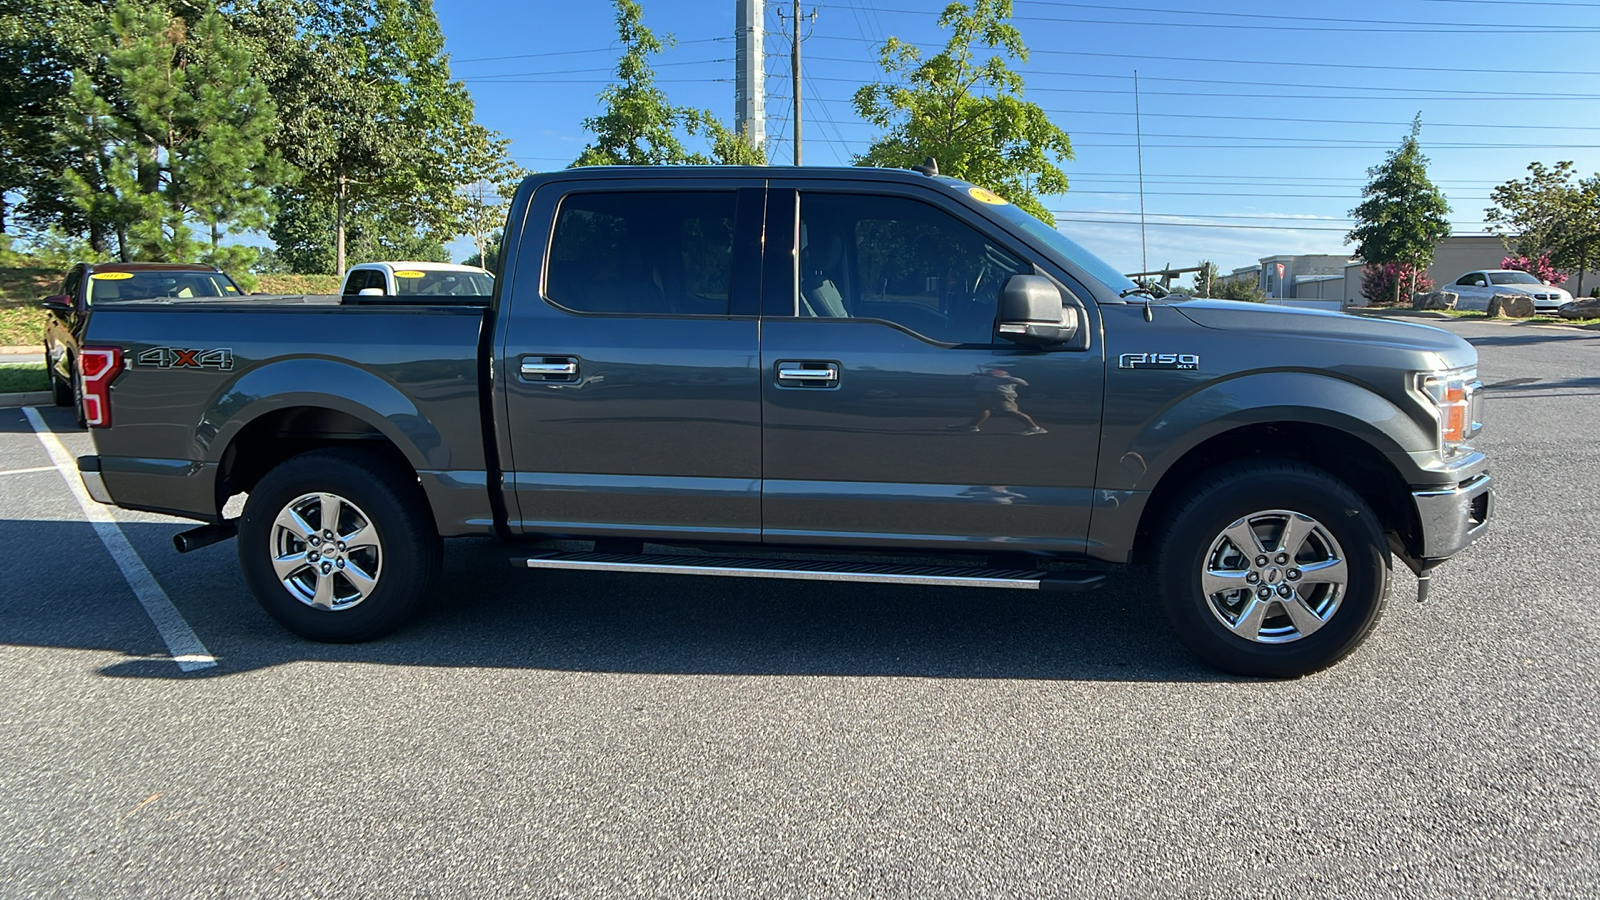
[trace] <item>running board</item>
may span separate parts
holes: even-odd
[[[789,579],[868,583],[1068,591],[1081,591],[1098,587],[1105,577],[1102,573],[1082,570],[1056,571],[949,566],[835,562],[781,559],[550,551],[512,557],[512,565],[519,568]]]

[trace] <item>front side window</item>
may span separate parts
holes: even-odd
[[[545,298],[556,305],[578,312],[623,315],[729,315],[736,193],[731,191],[638,191],[571,194],[562,200],[552,234],[545,277]]]
[[[866,318],[886,320],[934,341],[951,344],[992,344],[1000,290],[1012,276],[1031,272],[1033,268],[953,216],[929,204],[898,197],[817,193],[801,194],[800,269],[796,303],[798,316],[824,318]]]

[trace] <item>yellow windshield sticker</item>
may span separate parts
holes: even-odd
[[[980,202],[993,205],[1006,205],[1007,201],[998,195],[984,188],[978,187],[972,187],[968,189],[969,196]]]
[[[225,286],[224,288],[226,292],[232,293],[237,292],[236,288],[232,286]]]
[[[133,274],[128,272],[104,272],[91,274],[91,280],[98,280],[111,281],[132,279]]]
[[[396,278],[415,279],[424,277],[424,273],[420,271],[410,270],[396,271],[393,273]]]

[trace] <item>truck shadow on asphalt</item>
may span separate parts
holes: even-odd
[[[382,665],[505,668],[578,672],[689,675],[835,676],[1191,682],[1236,681],[1199,663],[1178,643],[1139,573],[1117,573],[1102,589],[1077,595],[989,589],[943,589],[685,576],[516,571],[507,561],[514,549],[487,539],[448,542],[443,575],[420,616],[396,634],[366,644],[334,645],[304,641],[283,630],[258,607],[240,577],[232,541],[179,557],[169,549],[173,524],[123,523],[125,532],[197,635],[218,660],[216,668],[181,673],[86,523],[0,520],[0,540],[82,548],[82,562],[66,579],[54,568],[19,572],[18,593],[0,596],[0,644],[120,652],[129,657],[99,670],[114,678],[161,679],[229,676],[296,662],[340,662]]]

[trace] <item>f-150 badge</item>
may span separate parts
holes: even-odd
[[[234,366],[233,350],[225,348],[211,350],[159,347],[141,352],[136,358],[136,365],[143,367],[151,367],[167,369],[178,368],[200,369],[211,368],[229,372]]]
[[[1165,353],[1138,352],[1121,354],[1118,367],[1126,369],[1193,370],[1198,370],[1200,360],[1198,354],[1188,353]]]

